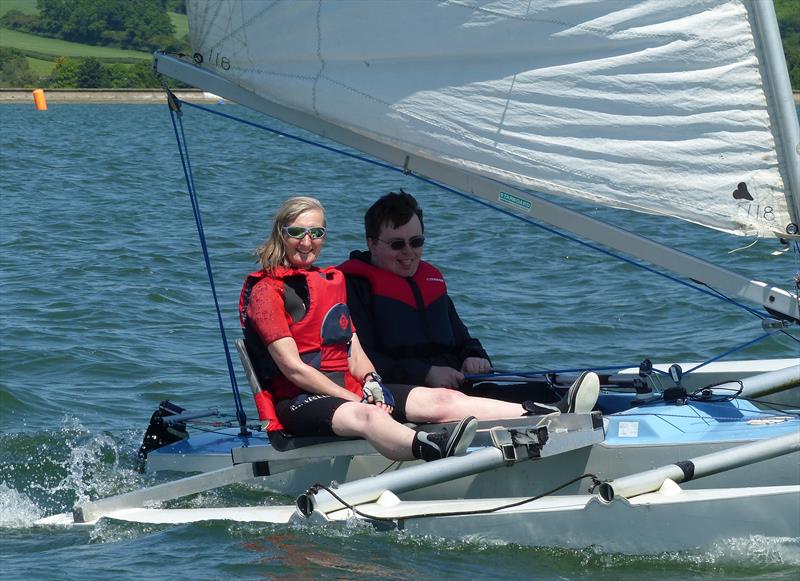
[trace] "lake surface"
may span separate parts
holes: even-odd
[[[796,579],[800,566],[800,539],[781,544],[757,538],[692,553],[641,557],[421,539],[363,529],[310,530],[291,527],[217,522],[167,527],[106,521],[86,530],[33,527],[39,517],[69,510],[78,501],[124,492],[153,482],[153,477],[136,472],[136,452],[151,412],[167,397],[191,409],[215,406],[232,413],[229,381],[207,277],[166,106],[110,105],[57,105],[43,113],[22,105],[0,105],[0,560],[3,579],[149,579],[165,577],[201,579],[455,579],[478,578],[624,579],[739,578]],[[462,318],[489,351],[497,367],[523,369],[636,365],[648,356],[655,361],[705,361],[762,335],[759,319],[745,311],[409,177],[190,109],[184,118],[217,289],[230,342],[238,336],[237,303],[243,276],[256,267],[252,252],[265,235],[275,208],[289,195],[308,194],[320,198],[328,210],[330,235],[320,263],[337,263],[363,244],[362,213],[380,195],[402,187],[416,195],[426,211],[426,258],[443,269]],[[800,266],[791,252],[772,257],[778,243],[742,239],[650,216],[590,208],[591,214],[786,289]],[[243,485],[197,497],[195,505],[287,502]],[[800,357],[800,342],[775,334],[729,358]],[[249,418],[256,419],[247,383],[234,358]],[[284,128],[235,106],[226,105],[221,110]]]

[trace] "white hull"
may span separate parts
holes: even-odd
[[[491,543],[496,542],[568,548],[592,547],[608,552],[642,554],[695,549],[721,541],[758,535],[780,538],[800,538],[800,486],[682,491],[675,496],[653,493],[605,504],[593,496],[551,497],[534,502],[530,505],[483,515],[440,517],[401,520],[401,527],[413,534]],[[368,514],[398,518],[405,514],[474,510],[512,503],[514,498],[497,500],[403,503],[395,507],[384,507],[374,504],[360,506],[359,510]],[[337,520],[345,519],[348,511],[338,511]]]
[[[721,410],[695,405],[639,408],[605,416],[605,441],[590,448],[577,450],[514,468],[521,470],[510,477],[505,472],[484,474],[459,480],[447,488],[435,487],[425,490],[419,498],[432,498],[512,496],[541,493],[584,473],[592,473],[603,479],[645,470],[693,456],[706,454],[758,439],[772,437],[800,427],[800,419],[795,417],[784,425],[769,412],[744,402]],[[271,477],[252,482],[275,492],[292,495],[299,494],[313,483],[348,482],[386,471],[394,471],[410,464],[392,462],[375,453],[371,447],[364,445],[361,451],[351,454],[332,446],[322,459],[300,463],[292,471],[278,466]],[[208,472],[232,465],[231,449],[244,445],[256,450],[271,447],[263,432],[243,441],[235,436],[236,429],[211,434],[193,434],[184,445],[155,450],[149,454],[145,468],[149,472],[166,471],[184,473]],[[705,386],[756,377],[797,366],[800,359],[756,360],[711,363],[684,377],[683,384],[690,392]],[[731,471],[724,479],[711,476],[703,486],[773,486],[800,482],[800,454],[794,454],[789,462],[768,460],[758,465],[757,469],[741,468]],[[616,398],[619,403],[610,403],[613,409],[628,409],[634,396],[629,392],[601,395],[601,405],[606,398]],[[800,386],[788,389],[784,389],[772,396],[778,402],[796,401],[800,410]],[[610,377],[628,380],[638,375],[638,369],[625,369]],[[584,484],[575,484],[561,493],[578,494],[586,491]],[[800,383],[800,370],[789,372],[790,381],[797,374],[795,384]],[[699,363],[680,363],[683,369],[691,369]],[[655,364],[655,368],[666,371],[671,364]],[[667,378],[662,387],[672,387]],[[275,463],[284,456],[276,454]]]
[[[682,447],[658,446],[627,447],[623,450],[598,444],[588,449],[576,450],[558,456],[501,468],[402,494],[403,499],[431,499],[513,497],[538,495],[559,486],[582,474],[591,473],[604,480],[677,462],[691,456],[698,456],[729,448],[733,445],[709,444]],[[307,465],[297,469],[249,482],[275,492],[293,496],[304,492],[313,483],[350,482],[376,474],[392,472],[409,466],[415,463],[392,463],[379,455],[341,457]],[[751,487],[789,484],[800,482],[800,452],[781,458],[766,460],[752,466],[738,468],[721,475],[708,476],[701,482],[686,482],[686,488],[733,486]],[[591,480],[582,480],[560,490],[559,494],[584,494],[591,484]]]
[[[755,413],[753,422],[721,422],[715,427],[702,413],[687,419],[698,410],[683,405],[667,413],[638,414],[630,412],[605,418],[605,441],[556,455],[457,479],[445,485],[435,485],[405,494],[403,499],[435,499],[508,497],[536,495],[560,486],[581,474],[590,473],[603,480],[643,471],[692,457],[727,449],[740,444],[800,431],[800,419],[770,420]],[[271,476],[250,480],[252,484],[283,494],[298,495],[314,483],[351,482],[377,474],[394,472],[414,464],[410,462],[392,462],[377,454],[365,443],[343,442],[339,444],[329,444],[323,455],[298,463],[287,453],[273,451],[268,445],[249,445],[248,459],[256,459],[262,451],[270,458]],[[752,487],[800,484],[800,451],[782,458],[765,460],[749,467],[734,468],[723,475],[711,475],[704,479],[702,487]],[[163,454],[159,450],[149,456],[148,471],[206,472],[231,466],[233,461],[230,449],[208,454],[196,449],[188,454]],[[585,479],[560,490],[558,494],[583,494],[591,483]],[[698,484],[689,481],[686,487],[697,488]],[[296,451],[311,453],[310,447]]]
[[[696,549],[719,541],[751,537],[800,538],[800,484],[768,487],[732,487],[721,489],[684,490],[675,482],[686,482],[746,466],[755,467],[773,457],[789,461],[800,449],[800,431],[794,429],[781,436],[738,446],[735,450],[694,457],[674,464],[601,483],[597,482],[597,496],[581,494],[556,496],[551,493],[538,498],[494,495],[488,498],[403,501],[397,496],[403,492],[429,490],[436,484],[450,485],[462,477],[525,465],[541,465],[541,458],[557,458],[573,450],[587,448],[599,436],[594,415],[567,415],[562,418],[543,417],[522,426],[492,430],[484,447],[462,456],[448,458],[331,487],[314,487],[298,497],[294,506],[181,509],[147,509],[142,507],[267,475],[270,461],[249,459],[228,468],[76,506],[72,515],[57,515],[40,520],[41,525],[93,524],[102,517],[137,522],[173,524],[206,520],[232,520],[253,522],[325,524],[359,519],[416,534],[475,541],[575,548],[594,547],[608,552],[643,553]],[[233,452],[233,457],[257,456],[250,449]]]
[[[493,509],[524,499],[520,498],[496,498],[477,500],[424,501],[382,502],[359,505],[358,510],[367,515],[394,520],[393,526],[412,534],[484,543],[502,543],[569,548],[591,547],[604,552],[644,554],[701,549],[719,542],[756,537],[800,539],[800,486],[729,489],[682,490],[670,481],[659,492],[604,503],[594,496],[582,495],[547,497],[521,506],[478,515],[458,515],[459,512]],[[274,523],[307,522],[296,513],[294,506],[270,506],[185,509],[125,509],[106,514],[107,518],[142,523],[175,524],[213,520]],[[315,513],[308,521],[350,524],[357,517],[350,510],[344,509],[323,516]],[[64,514],[43,519],[42,525],[72,525],[72,515]],[[435,513],[441,516],[410,518],[412,515]]]

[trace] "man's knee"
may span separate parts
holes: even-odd
[[[447,388],[436,388],[421,387],[413,389],[409,397],[416,405],[420,405],[439,407],[451,406],[468,396],[459,391]]]

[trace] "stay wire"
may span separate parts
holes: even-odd
[[[486,201],[411,171],[374,159],[279,130],[198,104],[180,101],[188,106],[290,139],[336,153],[386,169],[407,175],[446,191],[539,228],[552,234],[566,239],[656,275],[660,276],[678,284],[736,306],[763,320],[771,318],[769,313],[758,311],[731,298],[708,285],[699,286],[626,257],[539,222],[506,209],[493,205]],[[723,357],[717,356],[692,369],[697,369]],[[800,341],[781,329],[782,333],[796,341]],[[738,347],[726,353],[727,355],[744,347]],[[800,274],[796,283],[800,293]],[[494,180],[497,184],[506,185],[501,182]]]
[[[595,474],[586,473],[539,495],[527,498],[488,509],[481,509],[451,512],[439,512],[421,513],[397,517],[382,517],[365,513],[339,496],[330,488],[319,483],[312,486],[308,489],[307,494],[313,494],[320,490],[325,490],[345,508],[362,517],[370,520],[395,523],[401,521],[422,518],[477,515],[482,514],[489,514],[530,503],[553,494],[566,487],[585,478],[592,478],[593,488],[602,483]]]
[[[721,359],[733,353],[746,348],[765,339],[771,335],[770,333],[765,333],[760,336],[752,340],[739,345],[721,354],[711,358],[684,372],[685,376],[713,362]]]
[[[197,229],[214,302],[221,336],[224,348],[226,360],[240,431],[240,435],[250,435],[247,425],[246,414],[243,407],[228,344],[217,293],[201,216],[189,154],[180,108],[180,104],[185,102],[179,100],[166,89],[168,93],[169,111],[176,139]]]

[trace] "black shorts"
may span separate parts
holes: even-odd
[[[276,409],[278,419],[284,427],[285,431],[295,436],[334,436],[332,425],[332,418],[337,409],[349,401],[335,396],[303,393],[291,399],[285,399],[278,402]],[[397,421],[403,423],[407,422],[405,410],[408,396],[414,386],[402,384],[386,384],[394,396],[395,402],[392,417]]]

